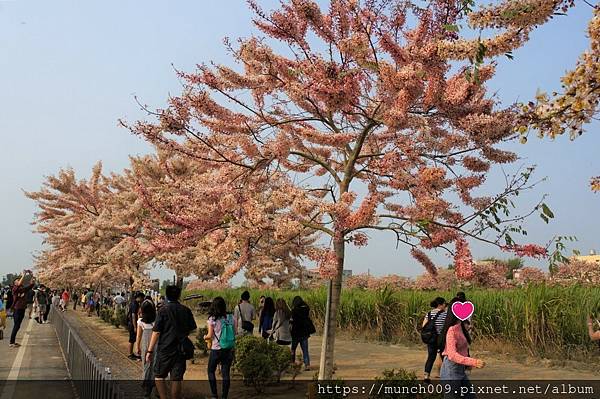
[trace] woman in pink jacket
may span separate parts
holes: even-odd
[[[452,392],[448,392],[447,397],[456,397],[469,398],[474,396],[469,393],[461,396],[460,391],[460,387],[471,387],[471,384],[467,376],[466,371],[467,367],[483,368],[485,364],[482,360],[473,358],[469,356],[469,347],[471,339],[464,322],[459,319],[452,311],[452,304],[458,299],[454,298],[449,305],[444,327],[440,334],[440,348],[442,348],[442,353],[443,361],[440,373],[440,378],[443,384],[447,384],[452,388]]]

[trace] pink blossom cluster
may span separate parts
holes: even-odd
[[[548,255],[547,249],[539,245],[535,244],[529,244],[523,245],[515,244],[508,246],[503,246],[502,248],[504,251],[511,252],[515,254],[520,257],[543,258],[547,257]]]

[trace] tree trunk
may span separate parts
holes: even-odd
[[[327,313],[324,327],[322,349],[319,373],[319,380],[331,380],[333,375],[335,334],[337,326],[337,316],[341,297],[342,281],[344,262],[345,244],[343,238],[334,240],[334,249],[336,256],[336,274],[330,282],[331,287],[328,293],[326,312]]]

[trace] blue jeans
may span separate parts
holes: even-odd
[[[300,345],[303,356],[303,361],[305,366],[310,366],[310,360],[308,348],[308,337],[303,338],[299,339],[296,339],[292,337],[291,347],[292,357],[292,362],[295,362],[296,350],[299,343]]]
[[[25,316],[25,309],[15,309],[13,313],[13,327],[12,332],[10,338],[10,344],[14,344],[16,339],[16,336],[21,326],[23,320]]]
[[[218,364],[221,364],[222,382],[222,394],[221,398],[227,398],[230,386],[230,369],[233,362],[233,357],[234,357],[232,349],[224,349],[214,350],[210,350],[207,370],[208,378],[211,391],[212,397],[217,398],[217,389],[216,374],[215,374]]]
[[[471,392],[472,385],[469,380],[465,372],[466,366],[454,362],[445,357],[444,356],[440,374],[440,379],[443,386],[449,385],[451,388],[451,392],[445,393],[444,398],[464,398],[471,399],[475,397]]]

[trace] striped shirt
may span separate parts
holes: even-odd
[[[438,334],[442,331],[446,317],[447,313],[446,311],[443,311],[437,318],[435,321],[435,327]],[[432,320],[437,314],[440,311],[437,309],[433,309],[427,314],[428,320]]]

